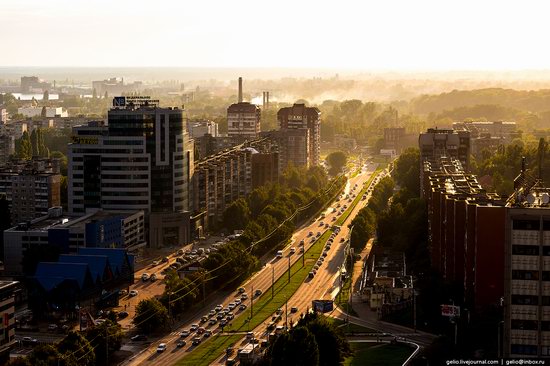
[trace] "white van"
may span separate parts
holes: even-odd
[[[282,258],[283,256],[283,252],[284,251],[281,250],[277,251],[276,257],[278,258]]]

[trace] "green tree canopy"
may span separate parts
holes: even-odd
[[[95,351],[95,364],[99,366],[104,365],[108,365],[107,357],[111,358],[116,351],[120,350],[122,343],[123,334],[121,326],[114,321],[108,320],[101,324],[87,329],[85,335],[86,339],[88,340]]]
[[[330,165],[330,169],[329,171],[331,175],[336,175],[340,173],[345,166],[348,158],[347,154],[342,151],[337,151],[329,154],[326,159],[329,165]]]
[[[223,214],[223,223],[225,227],[231,232],[237,229],[244,229],[249,221],[251,213],[246,200],[243,198],[239,198],[231,203],[226,209]]]
[[[313,334],[305,327],[300,326],[292,329],[287,333],[281,334],[276,340],[270,353],[271,361],[271,366],[315,366],[319,365],[319,360],[320,354],[318,345]]]
[[[168,313],[167,309],[160,301],[155,298],[141,300],[136,307],[136,314],[133,320],[134,325],[141,331],[148,333],[159,329],[165,326],[168,321]]]
[[[78,365],[85,366],[91,366],[95,365],[95,354],[94,349],[88,340],[83,335],[78,332],[73,331],[68,333],[66,337],[58,344],[58,350],[61,354],[65,354],[69,357],[74,357],[78,361]]]

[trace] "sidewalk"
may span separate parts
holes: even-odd
[[[360,254],[361,259],[355,262],[354,265],[352,281],[353,287],[353,294],[357,293],[360,289],[361,280],[363,268],[363,266],[369,255],[374,241],[374,239],[370,239],[363,250]]]

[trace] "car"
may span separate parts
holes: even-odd
[[[300,249],[300,253],[304,253],[305,250],[303,245],[302,247],[301,245]]]
[[[308,275],[309,278],[313,278],[315,275],[316,274],[312,271],[310,271]]]
[[[275,322],[272,321],[268,324],[267,329],[267,330],[272,331],[270,330],[274,330],[276,325],[275,326]]]
[[[223,309],[223,305],[220,304],[215,307],[215,311],[218,312],[222,310]]]
[[[239,298],[238,298],[234,300],[234,302],[236,305],[240,305],[242,302],[243,301]]]
[[[184,254],[184,250],[183,249],[179,249],[176,253],[176,255],[180,256]]]
[[[150,281],[153,282],[157,280],[157,276],[156,274],[152,274],[150,277]]]
[[[143,281],[147,281],[149,278],[149,274],[145,273],[143,273],[141,277],[142,282]]]
[[[291,307],[291,313],[297,313],[298,312],[298,308],[296,307]]]
[[[224,313],[220,312],[221,313],[217,314],[216,318],[219,320],[223,319],[225,315]]]
[[[197,330],[199,327],[199,325],[197,324],[192,324],[190,328],[190,331],[193,332],[197,331]]]
[[[129,296],[134,297],[138,295],[139,294],[137,290],[132,290],[129,292]]]
[[[123,319],[129,316],[129,313],[126,311],[122,311],[118,313],[118,317],[119,319]]]
[[[294,254],[296,252],[296,248],[295,247],[291,247],[290,250],[290,254]]]
[[[282,308],[278,308],[276,312],[277,315],[279,315],[283,313],[283,312]]]
[[[230,310],[233,310],[236,306],[236,304],[232,302],[233,303],[229,303],[228,305],[228,309]]]
[[[328,253],[326,250],[325,252],[323,252],[322,256],[325,257],[329,254]]]
[[[210,337],[212,335],[212,331],[210,330],[206,330],[203,335],[204,338]]]
[[[196,337],[194,338],[193,339],[192,344],[195,345],[195,346],[200,344],[201,343],[201,339],[200,337]]]
[[[331,221],[333,222],[336,221],[336,217],[332,217]]]
[[[234,318],[234,314],[231,312],[226,315],[226,320],[233,320]]]
[[[319,237],[321,236],[321,233],[319,232],[317,232],[316,236]]]
[[[247,309],[247,305],[243,303],[243,305],[242,303],[239,307],[239,309],[242,311]]]
[[[57,330],[58,326],[55,324],[49,324],[48,326],[48,330],[51,331]]]
[[[197,334],[202,334],[207,330],[203,327],[199,327],[197,330]]]
[[[308,234],[308,236],[313,236],[313,232],[311,230]]]
[[[300,246],[304,246],[305,244],[305,243],[304,239],[302,239],[299,244]]]
[[[277,251],[276,256],[276,258],[282,258],[283,256],[283,252],[284,251],[281,250]]]
[[[158,260],[156,260],[152,262],[152,266],[156,266],[160,264],[160,261]]]
[[[209,320],[209,324],[211,325],[215,325],[217,323],[217,319],[213,318]]]
[[[220,321],[219,326],[223,328],[224,327],[227,325],[227,320],[224,319]]]
[[[208,320],[208,316],[202,316],[200,321],[201,325],[202,323],[206,323]]]
[[[241,294],[245,292],[245,288],[243,287],[239,287],[238,289],[238,293]]]
[[[318,259],[322,262],[324,262],[325,257],[324,259],[324,257],[321,257]]]
[[[27,336],[26,336],[21,339],[22,343],[27,344],[37,344],[38,342],[38,340],[34,338]]]
[[[157,348],[157,353],[161,353],[165,351],[167,348],[167,347],[166,343],[160,343]]]
[[[186,345],[186,341],[182,340],[180,340],[176,342],[176,347],[181,348],[185,346]]]
[[[245,293],[244,292],[241,296],[241,300],[245,300],[248,299],[248,295]]]
[[[319,269],[319,265],[315,264],[313,268],[316,270]]]
[[[167,257],[163,257],[161,261],[162,263],[166,263],[169,262],[169,258]]]
[[[262,295],[262,291],[261,289],[257,289],[256,291],[255,289],[254,296],[255,296],[257,297]]]
[[[311,243],[315,242],[315,238],[311,238],[310,244]]]
[[[327,222],[325,225],[325,228],[328,228],[329,226],[329,225]]]
[[[319,225],[320,226],[324,226],[324,222],[322,220]]]
[[[180,263],[181,264],[185,263],[187,261],[182,257],[178,257],[177,259],[176,257],[176,262]]]
[[[208,317],[212,317],[216,315],[217,311],[215,310],[211,310],[208,315],[210,316]]]
[[[119,290],[119,295],[120,297],[125,296],[128,294],[127,290]]]
[[[253,339],[254,337],[254,333],[249,331],[248,333],[247,331],[246,338],[247,339]]]
[[[179,335],[180,335],[180,337],[184,338],[189,336],[190,334],[191,333],[187,330],[182,330],[184,331],[181,331]]]
[[[340,240],[341,243],[345,242],[345,238],[343,236]]]
[[[198,251],[196,250],[192,250],[191,253],[191,255],[197,255],[198,253]]]
[[[130,338],[132,339],[130,340],[135,341],[145,341],[147,340],[147,336],[143,335],[136,335]]]

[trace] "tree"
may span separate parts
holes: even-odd
[[[133,320],[134,325],[141,331],[148,333],[159,329],[165,326],[168,321],[168,313],[167,309],[160,301],[155,298],[141,300],[136,307],[136,314]]]
[[[42,118],[46,118],[47,116],[47,110],[46,106],[43,106],[41,112],[41,116]]]
[[[111,357],[117,351],[121,349],[123,334],[121,326],[115,322],[108,320],[103,323],[87,329],[85,336],[95,350],[96,361],[96,365],[108,365],[107,357]]]
[[[401,187],[405,188],[416,196],[420,196],[420,154],[418,148],[408,148],[398,158],[395,163],[393,175],[396,181]]]
[[[45,90],[43,94],[43,101],[45,102],[49,101],[49,91],[47,90]]]
[[[188,277],[180,278],[176,271],[169,271],[164,278],[165,285],[165,289],[159,300],[165,307],[170,309],[170,313],[177,315],[184,312],[187,307],[192,305],[199,295],[199,290],[198,286],[201,283],[193,283]]]
[[[248,206],[247,201],[243,198],[239,198],[231,203],[226,209],[223,214],[223,223],[225,227],[231,232],[237,229],[244,229],[250,219],[250,210]]]
[[[67,363],[65,362],[60,363],[60,361],[66,361],[55,346],[50,344],[40,345],[34,348],[30,355],[28,356],[28,360],[32,366],[54,366],[63,365],[67,366]]]
[[[52,151],[50,154],[50,158],[60,159],[60,173],[65,176],[67,175],[68,160],[66,155],[59,151]]]
[[[4,366],[33,366],[30,362],[27,357],[19,357],[15,358],[11,358]]]
[[[16,140],[16,154],[17,158],[27,160],[31,160],[32,158],[33,150],[31,142],[31,139],[27,131],[25,131],[20,139]]]
[[[37,134],[37,129],[34,129],[31,133],[30,137],[32,152],[32,156],[34,157],[38,157],[39,155],[39,150]]]
[[[314,336],[306,327],[296,327],[286,333],[280,335],[275,342],[270,353],[271,361],[271,366],[289,366],[293,365],[300,366],[314,366],[319,365],[319,348]]]
[[[343,167],[346,165],[347,160],[347,156],[344,152],[340,151],[335,151],[337,152],[333,152],[327,156],[326,160],[330,166],[330,174],[334,176],[341,172]]]
[[[58,345],[58,350],[61,354],[65,354],[69,357],[74,357],[77,361],[79,366],[91,366],[95,365],[95,354],[94,349],[88,340],[83,335],[78,332],[71,331],[67,335]]]

